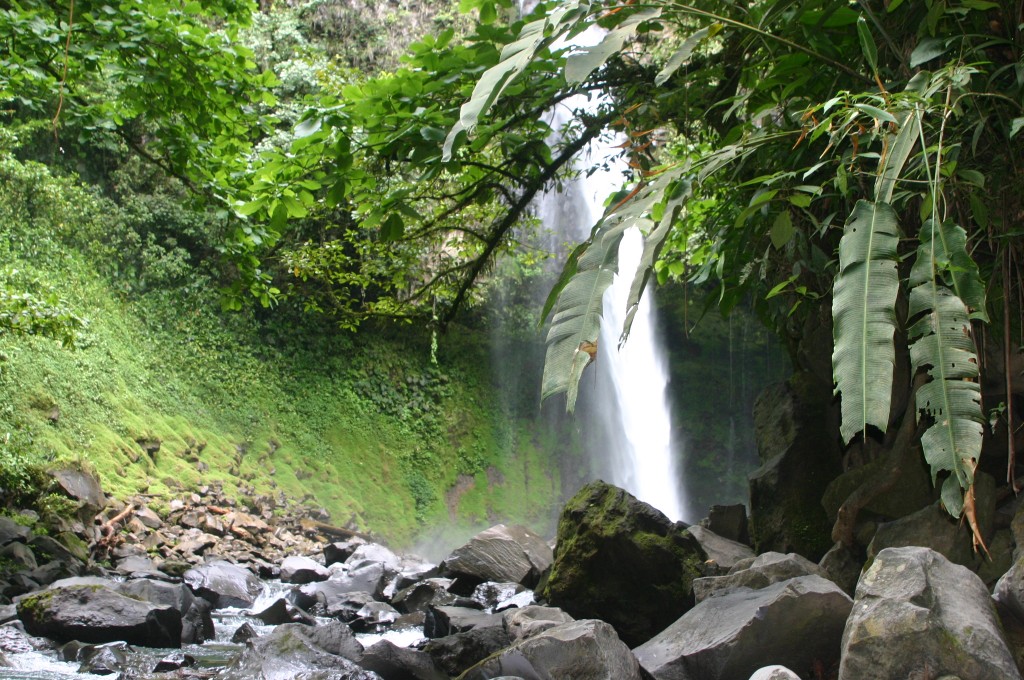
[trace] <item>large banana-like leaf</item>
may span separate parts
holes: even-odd
[[[911,288],[938,278],[948,287],[967,305],[971,319],[988,320],[986,309],[986,292],[977,266],[968,253],[966,230],[949,220],[942,223],[929,219],[924,225],[920,233],[918,255],[912,268],[909,281]]]
[[[895,356],[893,340],[895,329],[894,307],[899,287],[897,267],[898,228],[896,214],[888,203],[860,200],[855,206],[846,224],[839,248],[840,270],[834,287],[833,310],[834,343],[833,366],[837,392],[842,394],[842,414],[841,433],[846,443],[871,424],[885,432],[888,424]]]
[[[620,52],[625,42],[633,37],[642,22],[657,19],[661,14],[661,9],[648,7],[630,15],[616,27],[608,31],[597,44],[583,47],[573,53],[567,60],[565,70],[565,79],[570,85],[582,82],[595,70],[603,65],[612,55]]]
[[[941,276],[957,261],[955,279],[963,283],[972,276],[977,277],[977,269],[966,250],[966,238],[960,238],[962,229],[950,223],[941,225],[930,219],[922,228],[917,258],[912,269],[909,314],[915,321],[909,330],[911,360],[914,372],[926,368],[931,379],[917,391],[918,410],[927,414],[935,420],[922,437],[922,445],[934,482],[939,472],[947,471],[951,473],[944,483],[941,494],[944,505],[952,515],[959,516],[963,509],[963,494],[973,483],[973,474],[981,449],[984,418],[978,381],[979,365],[971,330],[971,314],[965,301],[942,283]],[[967,283],[963,288],[976,296],[973,284]],[[974,302],[984,311],[983,289],[982,299]]]

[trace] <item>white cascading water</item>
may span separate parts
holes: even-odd
[[[634,317],[628,341],[621,349],[617,347],[626,312],[628,292],[642,252],[644,238],[636,228],[624,233],[619,253],[619,271],[603,300],[603,317],[595,365],[586,371],[595,375],[584,378],[577,415],[583,420],[588,448],[599,451],[604,459],[598,463],[607,481],[621,487],[665,513],[673,521],[685,519],[677,469],[677,444],[674,440],[667,389],[668,379],[666,356],[656,332],[652,303],[653,291],[649,286]],[[604,213],[604,203],[630,173],[616,146],[623,140],[598,138],[581,153],[577,166],[598,168],[567,183],[560,190],[547,192],[540,200],[537,210],[542,224],[557,240],[578,242],[588,238],[591,228]],[[574,110],[595,111],[604,100],[579,96],[564,102],[549,114],[551,127],[557,133],[569,121]],[[604,33],[594,27],[573,40],[576,46],[596,44]]]

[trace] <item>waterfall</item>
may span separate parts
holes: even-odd
[[[634,318],[628,341],[620,350],[617,345],[626,312],[628,292],[642,252],[643,238],[639,231],[631,228],[623,237],[619,253],[619,272],[603,299],[603,317],[596,362],[585,375],[577,411],[588,449],[601,458],[593,462],[599,475],[662,511],[672,520],[685,519],[677,468],[681,442],[675,441],[668,395],[668,375],[665,351],[656,332],[652,286],[647,289]],[[628,175],[628,168],[615,149],[622,139],[597,138],[577,157],[577,167],[595,169],[563,184],[559,190],[551,190],[539,199],[535,212],[548,233],[552,252],[565,255],[559,243],[583,241],[604,211],[604,202]],[[606,100],[576,96],[547,114],[554,133],[552,142],[557,144],[558,134],[576,109],[592,112]],[[604,34],[593,28],[574,39],[576,45],[594,44]]]

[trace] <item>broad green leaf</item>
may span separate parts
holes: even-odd
[[[887,204],[891,199],[895,184],[910,155],[918,140],[920,133],[920,113],[916,110],[901,115],[898,121],[899,129],[895,135],[888,135],[888,150],[883,160],[876,180],[875,191],[875,200]]]
[[[582,82],[595,70],[600,67],[613,55],[621,51],[625,41],[633,37],[642,22],[656,19],[661,13],[660,8],[644,8],[628,17],[618,26],[607,32],[597,45],[583,47],[569,56],[565,68],[565,74],[566,82],[571,85]]]
[[[898,229],[896,215],[890,205],[859,200],[847,222],[839,248],[840,270],[835,282],[833,304],[834,346],[833,369],[837,392],[842,395],[841,437],[847,442],[870,424],[885,432],[888,423],[895,356],[893,341],[895,329],[895,303],[899,287],[897,268]]]
[[[1009,138],[1012,139],[1015,135],[1019,133],[1022,128],[1024,128],[1024,117],[1019,117],[1012,119],[1010,127]]]
[[[701,28],[686,38],[678,50],[671,56],[663,69],[655,78],[655,85],[661,87],[683,64],[688,61],[694,50],[701,42],[721,31],[723,24],[715,23],[709,26]]]
[[[910,62],[911,67],[916,67],[926,62],[936,58],[944,54],[949,48],[949,46],[944,38],[929,37],[922,40],[920,42],[911,53]]]
[[[790,213],[786,210],[779,213],[774,222],[769,234],[773,246],[778,250],[782,248],[791,241],[795,233],[794,227]]]
[[[932,218],[923,224],[919,237],[919,249],[909,277],[909,284],[913,290],[937,277],[941,284],[950,287],[955,295],[968,306],[970,318],[988,321],[986,309],[986,292],[978,267],[969,254],[966,230],[949,220],[937,225]]]
[[[857,30],[862,52],[873,74],[878,72],[877,60],[878,56],[877,47],[872,36],[865,17],[862,16],[857,19]]]

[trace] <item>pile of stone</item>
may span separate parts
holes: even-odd
[[[927,547],[884,547],[859,571],[852,591],[837,583],[836,572],[793,553],[754,553],[748,546],[743,508],[715,512],[702,527],[675,523],[619,488],[595,481],[580,491],[562,510],[555,549],[524,527],[498,525],[483,531],[436,565],[399,554],[362,535],[332,541],[323,522],[276,509],[236,508],[212,489],[173,506],[165,517],[153,517],[133,503],[108,510],[104,523],[119,517],[124,543],[109,546],[117,578],[90,565],[87,557],[62,555],[14,575],[7,587],[24,588],[2,612],[0,650],[42,649],[79,663],[82,672],[114,672],[139,677],[293,678],[424,680],[509,678],[575,680],[739,680],[959,678],[963,680],[1016,679],[1024,643],[1024,560],[1002,575],[992,596],[980,576]],[[214,639],[219,610],[248,610],[257,626],[244,624],[233,633],[240,654],[223,668],[199,668],[188,654],[173,651],[140,672],[132,651],[139,647],[177,648]],[[0,521],[0,541],[6,554],[43,553],[38,536]],[[408,648],[383,640],[364,647],[357,633],[420,629],[423,640]],[[279,578],[284,587],[277,599],[261,597],[264,577]],[[54,562],[98,573],[60,579]]]

